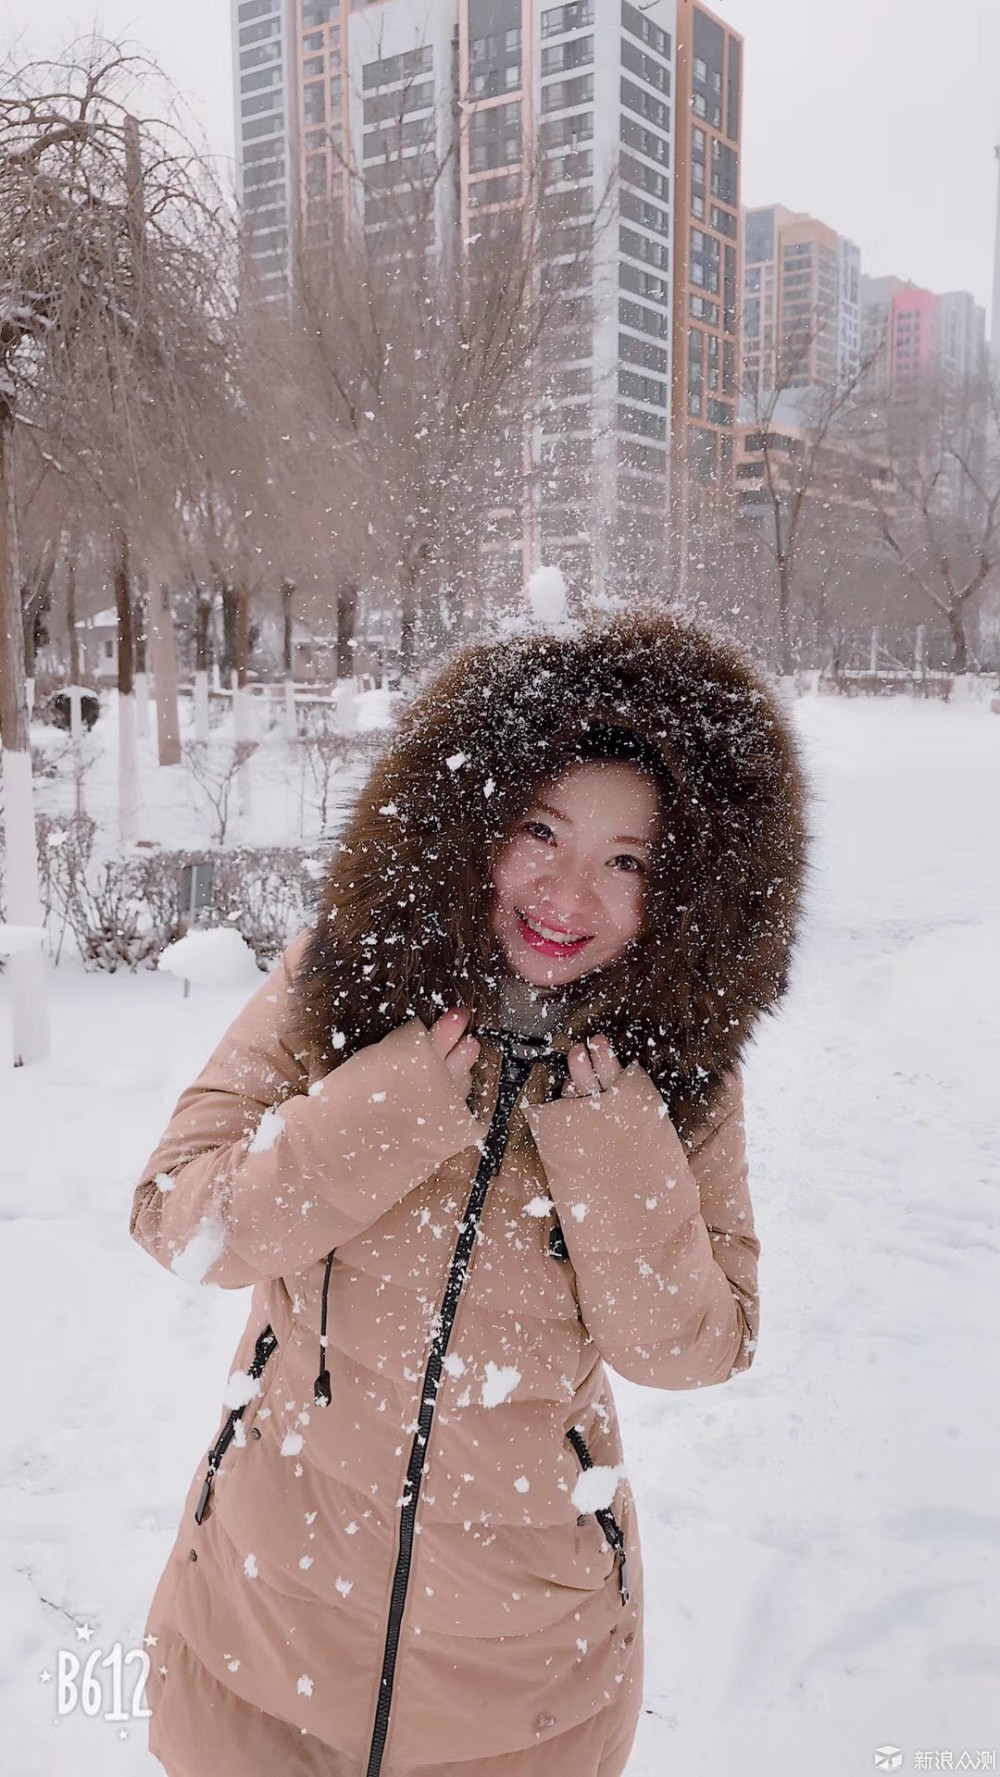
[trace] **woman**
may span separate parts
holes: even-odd
[[[149,1610],[151,1746],[172,1777],[234,1772],[321,1777],[621,1777],[641,1703],[643,1576],[636,1518],[605,1361],[626,1378],[671,1391],[719,1383],[751,1365],[758,1327],[757,1242],[747,1181],[739,1062],[755,1023],[784,993],[804,877],[803,782],[788,727],[769,693],[735,649],[660,613],[644,611],[464,650],[413,703],[373,773],[331,862],[317,924],[291,944],[182,1098],[136,1189],[130,1231],[158,1261],[213,1284],[255,1290],[216,1439],[191,1481],[177,1538]]]

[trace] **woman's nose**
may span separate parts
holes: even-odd
[[[537,883],[537,896],[540,903],[550,914],[555,923],[562,924],[571,929],[585,929],[587,920],[593,914],[593,898],[581,874],[561,868]]]

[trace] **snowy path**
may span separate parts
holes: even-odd
[[[762,1332],[754,1369],[723,1388],[670,1395],[618,1383],[627,1453],[640,1511],[648,1594],[646,1707],[628,1777],[847,1777],[873,1769],[873,1748],[894,1743],[914,1770],[916,1751],[1000,1749],[1000,1419],[993,1362],[1000,1233],[1000,1146],[995,1113],[1000,1030],[1000,719],[970,709],[806,699],[796,708],[816,787],[817,842],[809,924],[786,1009],[763,1033],[747,1066],[748,1121],[761,1258]],[[56,1715],[56,1652],[135,1646],[193,1468],[202,1459],[249,1298],[241,1292],[203,1292],[163,1273],[127,1237],[133,1179],[183,1087],[238,1007],[231,994],[183,998],[178,982],[154,976],[86,978],[68,964],[54,977],[54,1058],[13,1076],[0,980],[0,1253],[5,1419],[0,1465],[0,1669],[5,1777],[150,1777],[162,1768],[144,1751],[145,1724]]]

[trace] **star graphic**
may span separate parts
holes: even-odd
[[[125,1728],[120,1728],[118,1734],[119,1741],[125,1741],[128,1737],[128,1730]]]
[[[144,1645],[148,1647],[157,1645],[158,1638],[152,1635],[147,1634],[144,1638]]]
[[[41,1682],[46,1683],[51,1682],[53,1677],[52,1673],[46,1669],[39,1673],[39,1678]]]
[[[77,1639],[89,1642],[94,1632],[93,1628],[86,1623],[84,1623],[76,1627],[76,1635]]]

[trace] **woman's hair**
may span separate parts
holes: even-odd
[[[568,635],[535,634],[462,649],[402,714],[333,850],[312,937],[297,974],[302,1049],[322,1068],[334,1067],[414,1014],[429,1025],[456,997],[487,1013],[502,984],[500,947],[490,928],[490,880],[497,854],[525,813],[526,799],[576,763],[631,763],[657,784],[662,814],[644,886],[644,927],[618,957],[584,976],[561,1029],[572,1041],[602,1029],[624,1061],[641,1060],[665,1097],[677,1127],[695,1124],[760,1018],[784,993],[805,868],[805,790],[791,725],[754,667],[734,647],[663,612],[636,608]]]

